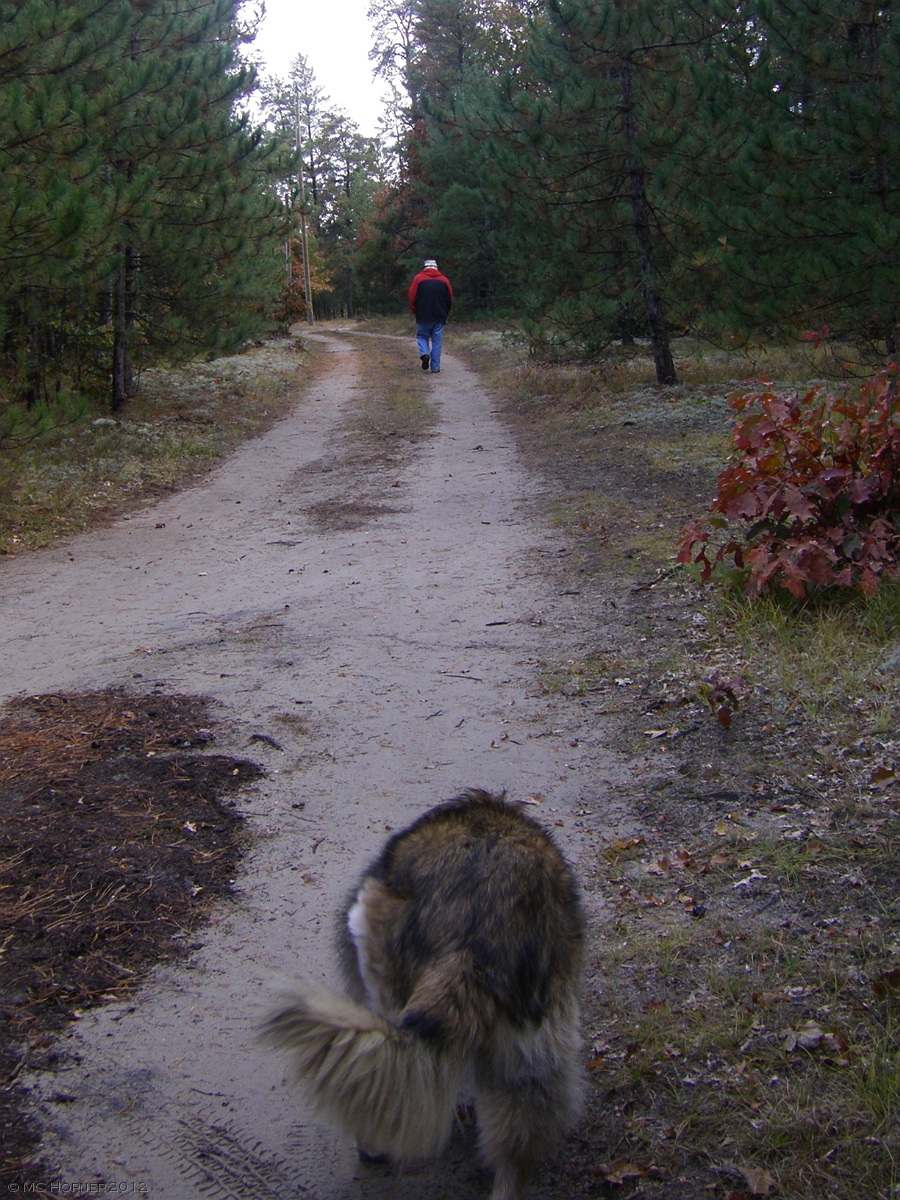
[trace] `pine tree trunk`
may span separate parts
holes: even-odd
[[[630,307],[627,303],[621,303],[618,308],[616,321],[619,334],[619,338],[623,346],[634,346],[634,341],[633,322]]]
[[[897,326],[897,314],[893,312],[887,315],[884,322],[884,330],[885,352],[889,362],[893,365],[900,363],[900,356],[898,356],[898,343],[896,334]]]
[[[126,336],[124,387],[126,399],[134,396],[136,389],[134,377],[132,353],[133,333],[136,322],[138,271],[138,252],[136,246],[130,245],[125,248],[125,276],[124,280],[125,294],[124,321]]]
[[[639,253],[639,262],[645,308],[658,383],[670,385],[678,382],[667,330],[653,251],[649,202],[647,197],[645,173],[637,150],[637,135],[631,95],[632,69],[630,62],[623,61],[621,65],[621,87],[625,134],[628,151],[628,168],[632,216]]]
[[[121,260],[113,288],[113,383],[112,406],[114,414],[120,412],[128,398],[134,395],[134,371],[131,358],[131,345],[136,315],[138,288],[138,253],[135,246],[121,246]]]
[[[124,261],[117,270],[113,296],[113,331],[111,408],[114,413],[120,411],[125,404],[125,383],[127,351],[125,327]]]
[[[133,331],[136,319],[137,277],[138,252],[134,246],[129,245],[120,248],[121,259],[116,275],[113,292],[113,318],[114,332],[112,366],[112,384],[111,405],[113,413],[120,411],[127,399],[134,395],[135,389],[131,349]]]
[[[875,154],[875,178],[879,207],[885,219],[889,220],[891,201],[891,170],[881,154]],[[865,30],[867,45],[867,57],[866,66],[869,72],[881,81],[881,68],[879,62],[879,29],[876,15],[873,11],[869,15]],[[892,308],[883,317],[885,353],[890,363],[896,366],[900,361],[900,350],[897,338],[897,312]],[[887,255],[882,257],[882,264],[890,269],[892,256]],[[883,110],[878,113],[882,120],[886,121],[887,117]]]

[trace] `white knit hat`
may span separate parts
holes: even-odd
[[[426,259],[424,263],[424,269],[432,269],[436,270],[438,269],[436,260],[432,259]]]

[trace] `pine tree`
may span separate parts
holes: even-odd
[[[195,3],[190,0],[155,0],[133,7],[123,76],[135,81],[128,102],[118,106],[106,128],[114,187],[128,189],[141,179],[139,203],[121,211],[114,280],[116,349],[125,358],[123,370],[114,372],[114,406],[128,394],[130,346],[135,325],[148,346],[194,353],[199,346],[219,349],[234,346],[260,329],[280,278],[278,255],[281,215],[276,198],[265,190],[268,169],[266,140],[236,108],[254,85],[253,71],[238,61],[237,3],[232,0]]]
[[[116,103],[117,95],[97,95],[92,83],[109,69],[128,16],[120,0],[37,0],[30,4],[0,3],[0,296],[0,346],[12,376],[29,402],[50,398],[50,372],[58,374],[61,360],[73,350],[83,360],[85,339],[80,318],[92,301],[91,282],[109,252],[109,226],[112,214],[102,186],[103,159],[90,132],[108,106]]]
[[[237,3],[229,0],[29,0],[29,4],[3,3],[0,18],[0,279],[5,284],[1,328],[5,361],[16,365],[25,354],[27,367],[12,366],[29,395],[42,385],[48,357],[87,383],[86,368],[112,376],[112,405],[120,406],[134,386],[132,352],[138,344],[169,355],[234,344],[265,326],[267,306],[281,276],[277,255],[282,218],[265,139],[237,109],[254,84],[252,72],[240,64]],[[105,362],[108,329],[112,331],[112,361]]]
[[[900,211],[896,175],[900,152],[900,28],[891,8],[854,0],[756,0],[740,7],[745,34],[720,43],[714,63],[716,112],[723,161],[708,220],[724,276],[734,281],[728,302],[733,318],[752,328],[830,326],[836,334],[875,339],[890,357],[897,354],[896,276],[900,246]]]
[[[417,0],[371,0],[367,12],[372,39],[369,56],[375,77],[385,80],[392,90],[395,117],[402,118],[404,111],[412,122],[419,118],[417,62],[421,48],[417,35],[418,15]]]
[[[397,170],[393,188],[381,193],[366,252],[364,274],[371,291],[374,273],[390,279],[390,290],[400,303],[415,259],[434,253],[454,272],[460,313],[501,304],[510,274],[502,268],[511,250],[502,207],[487,185],[486,147],[469,133],[468,109],[477,114],[500,74],[517,71],[526,54],[530,18],[541,12],[540,0],[511,4],[502,0],[373,0],[369,11],[376,37],[371,56],[378,73],[392,84],[397,99],[395,117]]]
[[[316,310],[321,316],[353,315],[356,307],[356,263],[355,242],[359,229],[368,216],[372,197],[382,176],[376,140],[363,136],[346,114],[332,106],[303,54],[296,56],[287,80],[271,80],[264,89],[264,110],[275,136],[285,145],[297,143],[305,194],[295,197],[298,208],[302,203],[315,252],[310,254]]]
[[[690,66],[716,31],[713,24],[686,7],[660,5],[643,0],[548,0],[547,21],[536,26],[530,74],[506,84],[488,122],[498,170],[506,176],[510,190],[517,184],[516,218],[524,240],[541,236],[529,301],[534,336],[551,336],[591,354],[618,337],[628,341],[637,331],[648,335],[660,384],[677,380],[670,342],[668,309],[688,307],[680,279],[687,266],[681,249],[694,219],[683,196],[701,150],[691,132],[691,118],[697,102]]]

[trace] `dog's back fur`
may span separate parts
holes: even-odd
[[[578,1000],[583,938],[581,910],[573,874],[546,831],[503,797],[474,789],[427,812],[409,828],[393,836],[364,877],[346,916],[347,943],[367,1007],[320,988],[305,986],[265,1024],[267,1038],[292,1052],[299,1079],[319,1112],[356,1136],[361,1150],[403,1159],[438,1153],[449,1138],[455,1105],[465,1085],[474,1091],[482,1156],[495,1173],[493,1200],[515,1200],[541,1156],[558,1143],[577,1115],[580,1099]]]

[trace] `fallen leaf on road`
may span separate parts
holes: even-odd
[[[767,1196],[775,1185],[775,1180],[769,1172],[762,1168],[750,1168],[740,1167],[739,1169],[751,1190],[751,1194],[755,1196]]]
[[[789,994],[785,992],[755,992],[750,995],[753,1003],[762,1007],[786,1002],[790,1002],[791,998]]]
[[[896,776],[895,768],[886,764],[882,764],[874,769],[870,776],[870,782],[871,786],[879,790],[883,790],[889,786],[894,780]]]
[[[732,885],[734,889],[750,885],[753,882],[757,880],[765,880],[767,876],[754,869],[748,876],[736,882]]]
[[[598,1169],[598,1173],[604,1179],[607,1184],[621,1185],[630,1180],[662,1175],[660,1169],[654,1164],[642,1166],[626,1160],[620,1160],[608,1166],[601,1165]]]
[[[610,845],[605,848],[603,852],[606,857],[612,860],[617,859],[619,855],[627,851],[645,843],[645,838],[642,836],[623,839],[615,838]]]
[[[826,1031],[815,1020],[808,1020],[793,1030],[788,1030],[784,1036],[784,1047],[787,1052],[791,1053],[798,1048],[810,1050],[818,1047],[826,1036]]]
[[[753,1196],[767,1196],[775,1186],[775,1181],[772,1175],[763,1168],[745,1167],[732,1161],[728,1161],[713,1165],[713,1169],[718,1172],[732,1177],[744,1180]]]
[[[900,996],[900,967],[894,967],[876,978],[873,982],[873,989],[878,1000],[883,1001],[894,996]]]

